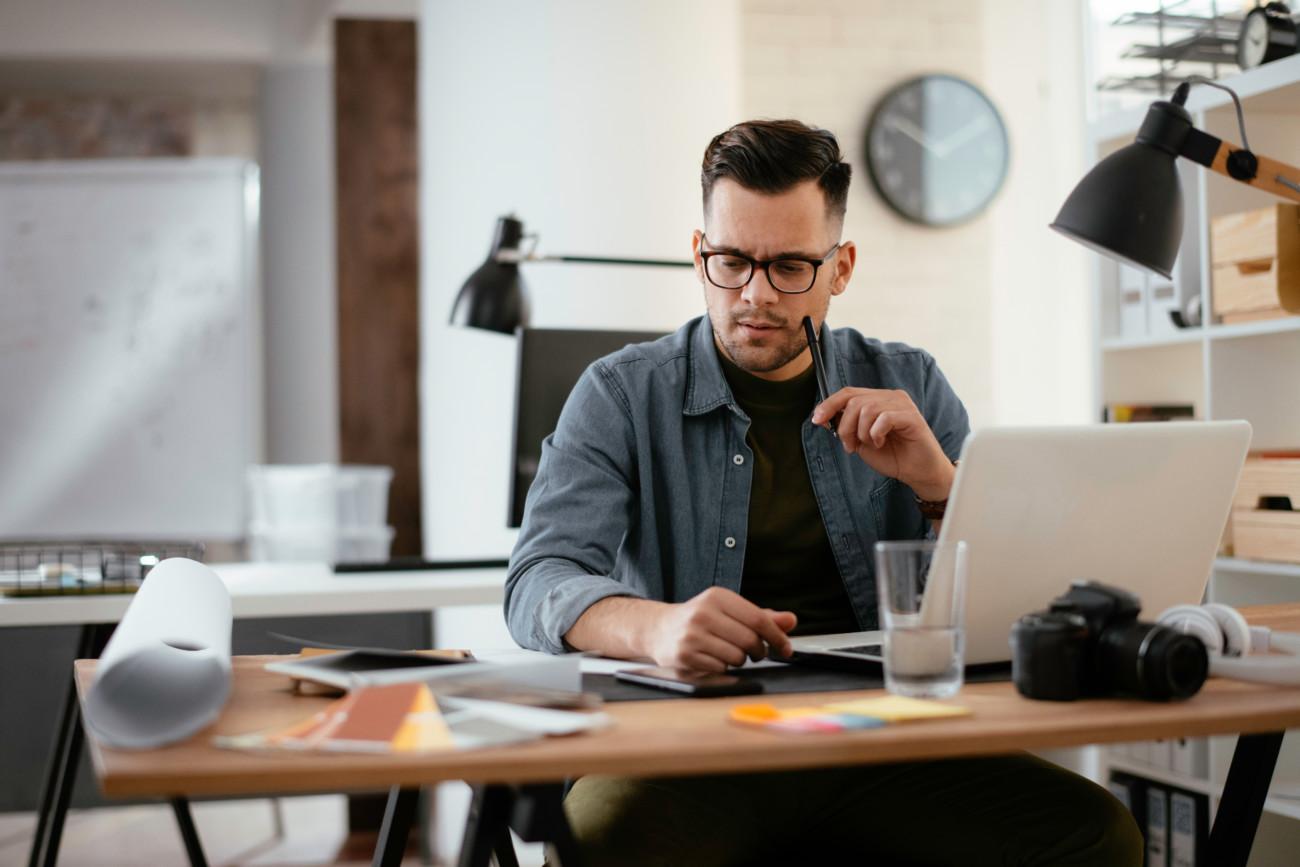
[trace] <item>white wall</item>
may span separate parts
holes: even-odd
[[[1097,407],[1093,406],[1091,333],[1093,312],[1088,278],[1096,256],[1047,228],[1071,190],[1088,168],[1085,162],[1084,0],[989,0],[984,17],[984,81],[997,98],[1009,127],[1012,144],[1012,167],[1005,189],[990,213],[990,259],[991,301],[990,330],[992,401],[989,423],[1008,424],[1088,423],[1097,420]]]
[[[552,252],[688,258],[690,234],[700,221],[698,171],[703,149],[712,136],[738,118],[738,31],[736,2],[609,3],[598,0],[457,3],[426,0],[421,17],[422,456],[425,553],[433,557],[506,556],[515,534],[505,528],[515,359],[513,338],[445,326],[457,289],[486,256],[496,217],[514,210]],[[703,310],[701,291],[691,271],[538,264],[527,269],[536,326],[670,330]]]

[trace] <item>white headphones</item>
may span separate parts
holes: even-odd
[[[1156,620],[1160,624],[1201,639],[1210,655],[1210,675],[1242,680],[1285,685],[1300,685],[1300,634],[1273,632],[1266,627],[1250,626],[1238,611],[1224,604],[1178,605],[1166,610]],[[1252,654],[1268,653],[1271,649],[1288,655],[1250,658]]]

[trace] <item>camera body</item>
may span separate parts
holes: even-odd
[[[1049,609],[1025,615],[1012,627],[1011,640],[1013,680],[1019,693],[1030,698],[1061,701],[1122,694],[1156,701],[1190,697],[1199,690],[1208,675],[1209,659],[1202,640],[1154,623],[1139,622],[1140,600],[1128,591],[1091,581],[1075,581],[1066,593],[1051,602]]]

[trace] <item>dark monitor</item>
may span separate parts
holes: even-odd
[[[555,430],[563,405],[583,372],[592,362],[629,344],[654,340],[665,335],[659,332],[609,331],[523,328],[518,331],[518,362],[508,527],[519,527],[522,522],[526,497],[539,467],[542,441]]]

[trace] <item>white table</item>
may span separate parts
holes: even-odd
[[[464,605],[500,604],[504,596],[505,568],[493,567],[336,573],[324,562],[210,564],[229,589],[234,619],[244,618],[432,611],[439,608]],[[77,657],[96,656],[108,632],[106,625],[119,622],[134,596],[129,594],[18,598],[0,597],[0,627],[80,625],[83,630]],[[82,730],[75,712],[75,689],[70,688],[49,762],[30,863],[54,865],[81,749]],[[187,803],[173,803],[187,847],[195,837]]]
[[[210,564],[230,590],[234,618],[424,611],[450,606],[500,603],[503,599],[505,570],[501,568],[363,572],[335,574],[326,563],[250,563]],[[118,623],[133,597],[129,594],[35,597],[31,598],[0,597],[0,627]]]

